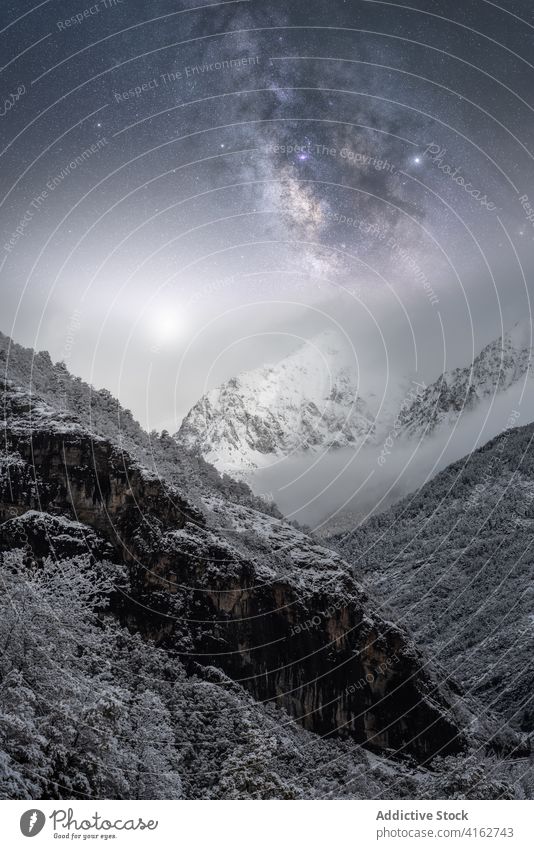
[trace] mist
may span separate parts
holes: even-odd
[[[445,423],[424,439],[407,439],[398,435],[393,426],[384,429],[375,444],[367,444],[356,449],[338,449],[319,454],[312,454],[289,457],[257,471],[247,479],[255,493],[268,501],[274,501],[285,516],[327,536],[336,531],[346,531],[365,521],[372,514],[382,511],[395,502],[418,489],[451,463],[465,457],[505,430],[534,421],[534,394],[531,377],[499,395],[481,402],[474,411],[464,411],[453,427]]]

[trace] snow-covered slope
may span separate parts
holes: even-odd
[[[1,396],[4,447],[0,454],[0,578],[6,590],[0,600],[1,680],[0,795],[5,798],[70,798],[77,795],[112,798],[298,798],[363,794],[407,795],[398,785],[408,774],[385,757],[392,749],[413,756],[427,791],[441,799],[447,790],[428,762],[438,752],[469,768],[469,754],[481,741],[468,732],[475,705],[462,705],[454,688],[442,687],[432,672],[431,661],[418,652],[406,633],[378,615],[339,555],[257,506],[244,484],[233,488],[171,440],[148,437],[109,394],[97,393],[42,357],[0,338]],[[373,749],[384,772],[375,780],[361,743]],[[309,780],[301,774],[312,746],[313,768]],[[339,735],[343,743],[324,742],[324,736]],[[488,724],[484,740],[494,732]]]
[[[445,372],[433,383],[420,393],[411,405],[400,412],[399,419],[402,425],[402,432],[409,436],[430,435],[440,424],[452,425],[463,412],[473,411],[481,401],[508,389],[526,376],[532,357],[532,331],[530,322],[519,322],[509,331],[483,348],[470,366]]]
[[[534,424],[506,431],[477,451],[449,466],[420,490],[350,533],[338,536],[337,545],[342,555],[354,564],[355,573],[384,607],[411,629],[420,643],[429,649],[434,661],[442,666],[446,676],[453,676],[467,692],[477,696],[518,728],[531,733],[534,728],[533,690],[534,686],[534,556],[532,550],[534,523]]]
[[[258,489],[254,474],[285,458],[315,461],[315,456],[333,449],[381,446],[394,433],[395,442],[430,436],[440,427],[450,428],[462,414],[477,412],[484,418],[493,395],[503,396],[509,389],[520,390],[531,360],[531,325],[525,321],[484,347],[472,364],[446,372],[428,386],[405,377],[397,386],[388,386],[386,397],[360,392],[356,356],[336,332],[324,332],[305,343],[294,353],[274,365],[244,372],[205,394],[186,416],[176,436],[178,443],[198,453],[220,470],[247,481],[253,488]],[[449,457],[449,462],[458,458],[467,450],[463,444],[456,455]],[[502,426],[497,423],[485,438],[502,431]]]
[[[185,418],[176,437],[179,443],[190,449],[197,449],[210,462],[222,470],[239,474],[264,466],[296,452],[309,452],[356,445],[372,437],[374,424],[372,415],[363,399],[359,396],[356,358],[336,333],[324,332],[299,347],[297,351],[274,365],[244,372],[204,395]]]
[[[244,484],[233,484],[167,437],[148,436],[108,393],[96,392],[50,362],[50,358],[16,346],[0,335],[0,402],[2,406],[4,447],[0,455],[0,578],[5,589],[0,602],[0,678],[0,795],[4,798],[225,798],[355,798],[491,798],[530,795],[530,788],[519,784],[509,762],[524,742],[516,732],[498,731],[502,719],[476,700],[465,702],[454,683],[441,685],[431,658],[418,651],[407,633],[382,616],[353,577],[348,562],[258,504]],[[412,756],[407,762],[386,757],[394,751]]]

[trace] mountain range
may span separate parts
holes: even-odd
[[[336,331],[325,331],[303,344],[293,353],[273,365],[243,372],[203,395],[184,419],[176,435],[178,443],[198,452],[219,469],[254,485],[255,471],[294,457],[316,456],[341,449],[376,446],[377,452],[393,430],[395,439],[419,441],[434,434],[441,428],[451,429],[456,422],[511,388],[520,386],[529,375],[532,352],[531,326],[523,321],[483,348],[469,365],[443,373],[429,385],[407,376],[380,401],[374,393],[361,393],[357,359],[348,342]]]
[[[532,360],[532,329],[529,322],[520,322],[481,350],[470,365],[445,372],[433,383],[420,391],[412,403],[399,411],[400,427],[404,435],[418,438],[430,435],[440,426],[452,427],[464,411],[468,413],[476,409],[484,401],[492,398],[521,383],[530,376]]]
[[[442,663],[429,636],[415,643],[416,624],[397,601],[387,610],[378,580],[368,580],[376,561],[365,558],[359,540],[336,540],[336,549],[322,545],[284,520],[277,511],[167,435],[147,434],[106,390],[95,391],[45,354],[24,349],[1,336],[3,442],[0,460],[0,571],[6,591],[2,597],[0,679],[0,791],[4,798],[519,798],[533,794],[522,764],[530,749],[529,712],[512,717],[509,699],[494,700],[495,688],[472,688],[470,676],[453,670],[468,649],[459,641]],[[516,430],[498,470],[500,488],[509,489],[515,480],[517,451],[531,438],[529,428]],[[514,502],[518,522],[530,522],[526,497],[533,470],[526,464]],[[410,514],[414,524],[437,510],[447,477]],[[364,528],[366,552],[379,545],[387,525]],[[510,674],[505,687],[522,701],[528,682]],[[501,579],[494,538],[488,549],[494,580]],[[484,461],[473,467],[469,485],[483,484]],[[495,650],[482,641],[479,664],[493,661]],[[528,632],[515,661],[518,666],[528,651]],[[406,569],[427,550],[411,551]],[[451,506],[464,496],[461,489],[449,495]],[[475,602],[488,587],[481,583],[474,588]],[[387,562],[398,562],[396,548]]]

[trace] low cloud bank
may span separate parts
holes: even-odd
[[[455,424],[444,424],[430,436],[421,440],[403,438],[393,431],[386,430],[377,445],[368,445],[355,449],[332,450],[321,455],[313,454],[290,457],[256,472],[249,481],[254,491],[267,500],[274,500],[285,515],[317,530],[326,532],[356,525],[375,512],[383,510],[407,494],[416,490],[451,463],[466,456],[506,429],[534,422],[534,384],[529,379],[521,397],[522,386],[515,386],[493,399],[480,403],[476,410],[462,414]]]

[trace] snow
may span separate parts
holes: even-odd
[[[529,377],[532,356],[531,343],[532,330],[529,322],[517,322],[509,331],[483,348],[471,365],[445,372],[421,394],[419,398],[407,409],[401,412],[402,432],[412,437],[428,436],[440,425],[450,428],[462,416],[479,407],[482,401],[489,400],[513,388],[517,389],[516,397],[520,394],[523,384]]]
[[[111,603],[118,567],[106,561],[93,562],[85,555],[40,560],[39,568],[25,564],[24,548],[0,552],[0,578],[5,590],[0,601],[1,680],[0,783],[4,797],[23,799],[89,797],[96,798],[409,798],[493,798],[509,793],[532,795],[532,787],[501,784],[512,769],[486,759],[486,754],[445,759],[441,768],[417,769],[396,760],[366,754],[359,745],[311,734],[275,707],[258,701],[220,671],[195,665],[195,673],[181,664],[178,651],[168,650],[124,628]],[[244,487],[224,479],[163,437],[150,439],[122,409],[118,420],[126,423],[126,441],[140,467],[159,464],[163,486],[173,487],[184,498],[198,500],[206,515],[206,529],[193,524],[164,533],[161,542],[199,552],[213,546],[235,560],[247,557],[259,579],[274,580],[282,576],[307,594],[319,589],[341,594],[349,601],[361,591],[344,559],[269,512]],[[38,401],[31,390],[6,392],[10,404],[9,429],[30,436],[36,425],[54,433],[78,432],[86,439],[104,439],[116,446],[124,441],[117,425],[117,403],[104,393],[97,393],[93,409],[90,388],[66,376],[68,412],[60,412],[63,395],[54,402],[53,367],[44,357],[12,348],[18,365],[26,375],[28,362],[38,361],[37,380],[47,401]],[[429,511],[425,502],[397,533],[376,554],[385,581],[390,578],[397,552],[417,539],[417,521]],[[11,521],[40,524],[52,543],[64,540],[71,531],[87,533],[88,527],[61,517],[33,511]],[[519,485],[507,500],[494,535],[509,527],[509,510],[531,505],[532,468],[525,468]],[[402,570],[396,588],[408,607],[429,588],[417,575],[413,581]],[[507,457],[499,456],[486,500],[495,500],[506,483]],[[528,563],[506,589],[510,595],[532,584]],[[533,652],[526,638],[512,666],[525,670]],[[451,523],[464,513],[461,491],[448,507]],[[416,554],[422,564],[435,540],[417,540]],[[447,556],[467,548],[458,537],[441,564],[434,558],[432,567],[448,566]],[[366,601],[363,619],[369,630],[380,619]],[[369,526],[363,532],[376,541],[381,537],[379,525]],[[519,612],[532,622],[531,594]],[[506,455],[517,457],[523,446],[509,441]],[[424,629],[433,618],[431,610],[414,624]],[[466,675],[472,674],[473,652],[465,652]],[[503,638],[509,644],[518,625],[513,620]],[[444,509],[437,517],[438,539],[443,532]],[[20,464],[19,457],[10,453],[6,462]],[[493,553],[496,544],[488,536],[487,549]],[[501,569],[501,561],[494,558],[494,573]],[[445,638],[438,634],[437,645],[441,649]],[[397,627],[382,619],[384,629]],[[96,427],[82,427],[85,418]],[[502,576],[491,574],[495,586]]]
[[[510,391],[509,403],[518,398],[528,377],[531,357],[531,325],[523,320],[485,347],[470,365],[446,372],[427,387],[407,377],[388,387],[382,399],[369,391],[363,398],[359,391],[357,361],[347,342],[336,332],[327,331],[311,339],[278,363],[242,373],[204,395],[186,416],[176,437],[179,444],[196,451],[221,471],[247,482],[257,493],[265,489],[277,490],[276,481],[291,478],[294,463],[320,463],[323,457],[341,454],[340,450],[371,453],[392,434],[407,441],[424,438],[446,432],[448,437],[457,420],[478,411],[481,423],[494,396],[504,397]],[[504,427],[495,410],[484,427],[486,439],[502,431]],[[466,452],[460,447],[457,454],[448,458],[448,463]],[[521,423],[533,419],[522,417]]]
[[[178,442],[190,448],[199,448],[206,459],[224,471],[246,475],[246,470],[260,468],[294,452],[320,450],[326,445],[343,446],[361,443],[372,436],[373,419],[364,401],[358,394],[358,374],[355,356],[342,338],[333,332],[324,332],[308,341],[279,363],[243,373],[207,393],[193,408],[184,421],[177,435]]]

